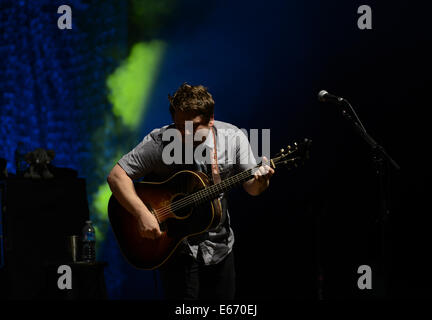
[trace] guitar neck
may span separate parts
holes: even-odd
[[[234,187],[252,178],[257,170],[261,165],[260,163],[254,167],[246,170],[223,180],[219,183],[206,187],[194,193],[188,195],[180,200],[176,201],[178,203],[173,203],[169,206],[176,210],[190,206],[196,206],[216,198],[221,194],[228,191]],[[286,149],[281,149],[277,156],[269,160],[269,165],[273,168],[280,166],[287,166],[290,168],[296,167],[306,159],[308,159],[310,146],[312,141],[308,139],[304,139],[300,144],[294,143],[294,147],[288,145]]]

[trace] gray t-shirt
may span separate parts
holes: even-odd
[[[211,162],[200,159],[193,159],[193,164],[186,167],[182,164],[173,163],[168,165],[163,160],[162,156],[164,147],[170,142],[162,138],[167,129],[174,129],[174,123],[160,128],[154,129],[132,150],[118,161],[118,165],[123,168],[130,178],[134,180],[142,178],[146,180],[164,180],[175,172],[186,168],[204,172],[212,180]],[[248,140],[244,132],[232,124],[215,120],[214,125],[216,137],[217,159],[220,176],[223,180],[235,174],[253,167],[257,164]],[[226,194],[222,193],[220,199],[222,204],[223,218],[219,225],[203,234],[187,238],[182,243],[177,250],[176,254],[188,254],[207,265],[219,263],[231,252],[234,242],[234,234],[230,224],[230,219],[227,204]],[[214,147],[214,140],[210,129],[203,146],[209,153]]]

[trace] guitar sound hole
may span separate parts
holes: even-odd
[[[191,211],[191,207],[190,206],[184,207],[182,206],[180,209],[179,205],[186,203],[183,201],[181,201],[185,196],[186,195],[176,195],[172,200],[171,209],[177,217],[186,217],[190,212]]]

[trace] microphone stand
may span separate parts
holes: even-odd
[[[388,276],[386,271],[388,271],[387,259],[388,249],[388,233],[389,229],[388,225],[389,217],[389,209],[388,207],[389,201],[388,197],[389,193],[389,185],[386,180],[388,173],[388,165],[389,165],[399,172],[400,168],[399,165],[393,160],[383,147],[376,142],[366,131],[360,120],[351,105],[346,99],[340,98],[338,105],[341,107],[343,116],[349,121],[364,141],[371,147],[377,176],[379,185],[379,216],[378,221],[380,224],[381,265],[382,281],[382,296],[386,297],[388,293]]]

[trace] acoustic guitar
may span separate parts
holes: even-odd
[[[220,194],[226,192],[252,178],[261,164],[227,178],[216,184],[211,184],[206,174],[198,171],[183,170],[176,173],[164,181],[152,182],[134,182],[134,186],[138,196],[157,219],[163,235],[157,239],[144,238],[140,235],[136,218],[123,207],[117,200],[114,195],[111,195],[108,206],[108,215],[114,233],[121,250],[127,261],[137,268],[151,270],[159,267],[166,262],[184,238],[203,233],[212,228],[217,226],[221,220],[222,210],[220,202],[218,198]],[[269,160],[269,165],[273,168],[285,166],[291,169],[300,166],[309,156],[311,140],[305,139],[300,144],[296,143],[282,150],[273,158]]]

